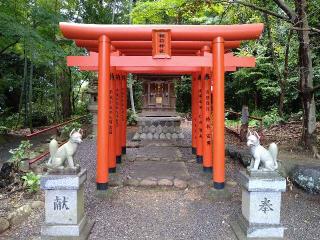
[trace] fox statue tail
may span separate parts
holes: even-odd
[[[274,163],[275,170],[276,169],[278,168],[277,158],[278,152],[278,148],[276,144],[275,143],[271,143],[268,150],[270,153],[273,159]]]
[[[48,164],[51,165],[56,153],[57,153],[58,149],[59,145],[58,147],[58,142],[54,139],[52,139],[49,144],[49,147],[50,157],[48,161]]]

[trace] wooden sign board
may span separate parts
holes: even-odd
[[[152,30],[152,48],[153,58],[158,59],[171,58],[171,30],[169,29],[156,29]]]
[[[156,104],[162,104],[162,97],[156,97]]]

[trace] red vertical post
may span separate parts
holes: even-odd
[[[119,79],[119,117],[120,131],[119,142],[120,154],[120,158],[117,159],[117,164],[120,164],[122,161],[122,153],[123,141],[123,137],[124,127],[125,127],[123,122],[124,112],[124,108],[123,104],[124,100],[123,93],[123,72],[120,72]]]
[[[120,87],[121,83],[120,81],[121,79],[120,72],[116,72],[115,81],[116,84],[114,85],[116,86],[115,91],[115,103],[116,107],[115,108],[116,118],[115,122],[116,128],[116,163],[121,163],[121,128],[120,107],[121,109],[120,103],[121,105],[120,97],[121,91]]]
[[[123,130],[122,147],[122,154],[126,154],[126,147],[127,131],[127,74],[123,74],[123,108],[123,122],[124,126]]]
[[[107,190],[108,186],[108,158],[109,148],[108,127],[109,117],[110,119],[109,111],[109,107],[110,103],[109,99],[110,83],[110,39],[105,35],[99,36],[99,47],[98,70],[98,120],[97,143],[97,155],[96,178],[97,190]]]
[[[116,127],[115,123],[116,119],[115,107],[116,109],[115,94],[115,72],[113,71],[111,75],[111,79],[110,98],[110,105],[109,112],[110,116],[109,121],[109,140],[110,138],[109,145],[109,173],[115,173],[116,171]]]
[[[125,83],[125,75],[122,71],[121,76],[121,112],[121,153],[124,154],[125,154],[126,139],[125,136],[126,121],[125,116],[125,96],[126,92]]]
[[[202,70],[200,74],[198,74],[197,83],[197,92],[195,101],[197,101],[197,144],[197,150],[196,148],[197,153],[196,157],[197,163],[202,163],[203,161],[203,151],[202,144],[203,146],[202,137],[202,126],[202,93],[201,86],[203,71],[202,73]]]
[[[224,39],[221,37],[216,37],[213,41],[213,70],[212,74],[213,78],[213,130],[212,128],[213,136],[213,173],[214,189],[223,189],[225,180],[225,152],[224,133],[225,127],[224,122],[225,118],[224,107]]]
[[[192,93],[191,100],[192,122],[192,154],[196,154],[196,105],[194,99],[196,99],[196,84],[197,80],[196,77],[197,77],[195,73],[193,74],[192,75]]]
[[[206,172],[212,172],[212,141],[211,134],[212,136],[211,127],[211,115],[210,117],[211,111],[211,80],[209,72],[209,69],[205,68],[204,71],[204,78],[202,81],[202,112],[203,134],[203,171]]]

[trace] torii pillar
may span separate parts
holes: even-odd
[[[223,189],[225,181],[225,133],[224,135],[225,128],[224,119],[225,121],[224,102],[225,104],[224,95],[224,58],[224,39],[221,37],[216,37],[213,41],[212,49],[213,63],[212,71],[213,83],[213,124],[212,128],[213,144],[213,180],[215,189]]]
[[[107,190],[108,186],[108,176],[109,166],[108,162],[109,144],[108,131],[109,115],[110,99],[109,95],[110,89],[110,58],[111,48],[110,39],[106,35],[102,35],[99,37],[99,41],[98,76],[98,117],[97,146],[97,155],[96,178],[97,190]]]

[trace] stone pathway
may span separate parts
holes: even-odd
[[[111,178],[110,184],[113,186],[137,186],[153,188],[156,187],[172,187],[180,189],[186,189],[188,186],[193,188],[206,186],[205,180],[209,180],[209,177],[202,180],[194,178],[189,174],[190,164],[199,167],[195,162],[194,156],[187,154],[183,154],[176,141],[147,141],[141,142],[138,146],[127,149],[127,153],[122,164],[117,166],[117,173],[111,174],[110,178]],[[185,151],[187,149],[191,153],[191,147],[187,148],[183,147]]]

